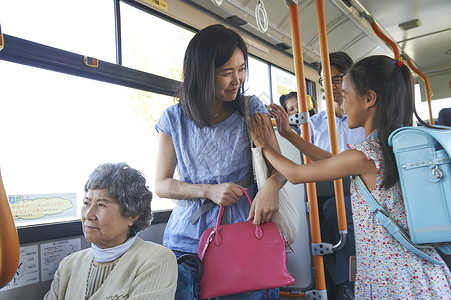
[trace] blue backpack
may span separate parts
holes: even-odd
[[[414,244],[421,244],[451,242],[451,140],[451,128],[440,129],[424,127],[403,127],[394,131],[390,136],[388,142],[393,148],[400,180],[408,221],[410,238]]]
[[[447,243],[451,241],[451,128],[445,127],[436,128],[422,127],[402,127],[392,132],[387,143],[392,146],[399,175],[402,193],[408,222],[409,237],[396,222],[372,196],[358,176],[356,176],[356,181],[364,197],[369,204],[374,215],[389,232],[410,251],[427,260],[437,264],[444,264],[419,249],[423,247],[435,247],[446,255],[451,254],[451,246]]]

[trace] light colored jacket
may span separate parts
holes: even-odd
[[[172,251],[167,248],[155,243],[144,241],[137,237],[135,242],[125,254],[119,259],[114,268],[101,286],[88,300],[93,300],[110,299],[108,300],[131,299],[138,300],[159,299],[163,300],[174,299],[177,283],[178,268],[176,258]],[[86,287],[90,268],[93,258],[93,250],[90,248],[72,254],[62,260],[55,274],[50,290],[44,297],[45,300],[62,299],[85,299]]]

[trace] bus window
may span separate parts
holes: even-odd
[[[182,80],[182,73],[183,61],[185,50],[194,33],[181,27],[124,3],[121,2],[121,24],[123,65],[129,67],[176,80]]]
[[[421,88],[420,83],[415,83],[415,105],[418,115],[424,120],[429,120],[429,108],[425,88],[422,91]],[[433,116],[436,120],[438,118],[438,114],[441,109],[445,108],[450,107],[450,102],[451,98],[439,99],[442,101],[431,101]],[[414,117],[414,122],[416,119]],[[424,83],[423,86],[424,88]]]
[[[271,66],[271,70],[272,94],[274,103],[279,104],[279,96],[287,94],[292,91],[297,91],[297,86],[296,79],[295,75],[291,73],[274,66]]]
[[[96,1],[86,0],[71,1],[45,0],[36,1],[32,0],[25,0],[21,1],[0,1],[0,16],[2,31],[6,34],[64,50],[90,56],[113,63],[116,61],[115,54],[115,34],[114,1],[108,0],[100,0]]]
[[[0,80],[2,84],[2,95],[0,103],[0,138],[2,142],[0,149],[0,165],[6,190],[17,226],[69,220],[79,218],[80,204],[84,195],[83,186],[90,171],[102,162],[119,162],[124,161],[143,172],[152,190],[158,137],[154,126],[165,108],[174,103],[173,97],[161,95],[88,79],[21,65],[0,60]],[[173,207],[172,201],[159,199],[155,193],[152,203],[154,210],[169,209]]]
[[[269,64],[255,58],[249,56],[248,60],[249,68],[248,73],[248,77],[245,88],[248,88],[246,92],[247,95],[256,95],[263,102],[268,105],[271,103],[271,99],[269,75]]]

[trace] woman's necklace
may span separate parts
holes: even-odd
[[[213,124],[217,124],[227,119],[233,112],[231,107],[224,107],[224,106],[216,113],[212,113],[212,120]]]
[[[219,116],[223,114],[225,110],[226,112],[227,108],[221,104],[221,106],[218,106],[214,107],[220,110],[216,113],[212,112],[212,117],[214,118]],[[212,106],[212,110],[215,110],[217,109],[213,109],[213,108]]]

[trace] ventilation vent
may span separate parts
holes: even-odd
[[[314,62],[310,64],[315,67],[317,69],[319,69],[320,65],[320,63],[318,62]]]
[[[344,3],[349,9],[352,5],[352,2],[349,0],[341,0],[343,4]]]
[[[238,26],[242,26],[248,23],[244,20],[236,16],[230,16],[225,19],[232,23]]]
[[[418,27],[422,25],[421,21],[418,19],[413,19],[415,20],[410,20],[410,21],[399,24],[399,27],[403,30],[405,31],[408,30]]]
[[[288,45],[284,43],[279,43],[274,46],[277,46],[279,48],[283,50],[288,50],[292,48]]]

